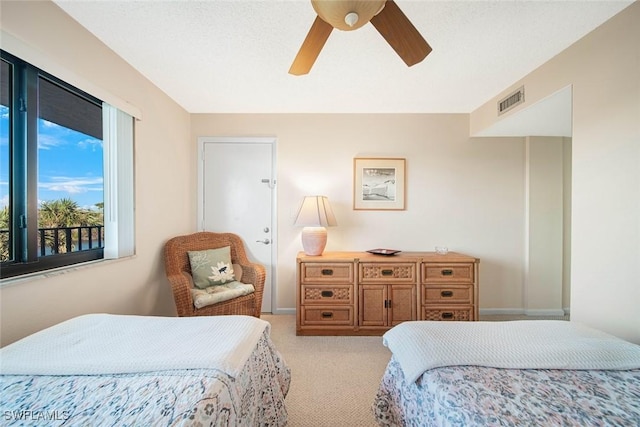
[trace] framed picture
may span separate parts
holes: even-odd
[[[354,158],[354,210],[405,210],[405,170],[406,160],[402,158]]]

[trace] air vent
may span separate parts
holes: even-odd
[[[500,115],[523,103],[525,99],[524,86],[522,86],[498,102],[498,115]]]

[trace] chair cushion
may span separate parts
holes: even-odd
[[[220,248],[197,251],[188,251],[193,280],[196,287],[203,289],[213,285],[219,285],[236,280],[231,260],[230,251],[230,246]]]
[[[191,288],[195,308],[200,308],[235,298],[253,293],[255,290],[254,286],[250,284],[245,284],[237,281],[233,281],[222,285],[210,286],[205,289]]]

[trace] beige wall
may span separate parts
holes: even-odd
[[[573,88],[572,181],[571,259],[571,319],[586,323],[640,344],[640,285],[640,136],[640,30],[640,2],[635,2],[616,16],[513,86],[517,87],[524,84],[528,99],[523,108],[570,84]],[[496,121],[495,105],[497,100],[511,89],[507,90],[472,113],[470,124],[474,134]]]
[[[85,81],[137,107],[144,116],[135,126],[136,257],[69,270],[64,274],[35,278],[2,285],[0,289],[0,336],[2,345],[45,327],[79,314],[97,312],[174,315],[175,311],[163,270],[161,254],[162,245],[169,236],[193,230],[195,226],[195,205],[193,196],[189,190],[195,187],[195,178],[190,175],[195,157],[189,138],[189,116],[186,112],[50,2],[1,2],[0,7],[1,30],[19,41],[29,52],[9,51],[20,57],[22,53],[38,57],[40,61],[52,64],[71,80]]]
[[[329,197],[338,222],[338,227],[329,228],[327,250],[350,250],[359,251],[380,247],[408,250],[433,250],[436,244],[480,258],[480,308],[522,311],[524,199],[524,140],[520,138],[487,138],[472,140],[468,137],[468,115],[436,114],[369,115],[315,114],[301,115],[199,114],[192,116],[191,144],[194,151],[198,136],[277,136],[278,252],[277,283],[278,293],[277,309],[286,310],[295,308],[295,256],[301,250],[300,229],[293,226],[295,215],[304,194],[323,194]],[[402,157],[407,159],[406,211],[356,211],[352,209],[353,157]]]
[[[525,192],[526,196],[525,231],[526,241],[524,298],[525,312],[530,315],[564,315],[562,302],[563,288],[563,177],[563,137],[527,137],[525,142],[527,159]]]
[[[563,267],[562,306],[565,310],[570,312],[571,290],[571,203],[572,185],[571,178],[572,172],[571,153],[572,139],[564,136],[563,141],[563,234]]]

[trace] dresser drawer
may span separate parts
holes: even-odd
[[[301,283],[321,283],[325,282],[344,283],[353,283],[354,275],[354,263],[320,263],[306,262],[300,264]]]
[[[350,284],[341,285],[337,284],[314,285],[304,284],[301,287],[301,303],[304,304],[354,304],[354,286]]]
[[[474,263],[460,263],[438,264],[424,263],[422,267],[422,278],[425,283],[474,283]]]
[[[468,321],[473,320],[473,306],[424,306],[422,309],[422,320],[433,321]]]
[[[426,285],[428,286],[423,286],[422,291],[423,304],[473,304],[473,285]]]
[[[303,326],[314,325],[354,326],[354,312],[352,306],[330,307],[309,307],[303,306],[301,309],[301,323]]]
[[[416,263],[359,263],[359,283],[367,283],[371,284],[378,283],[416,283]]]

